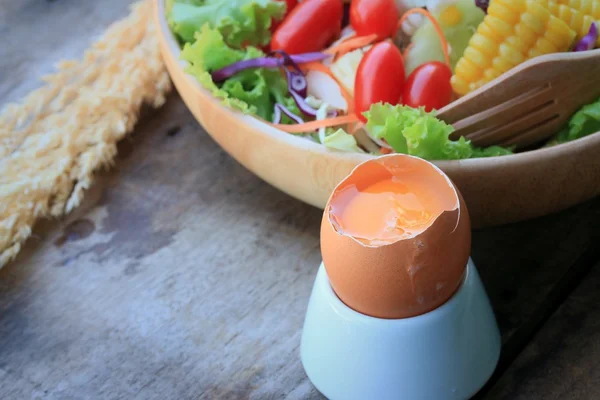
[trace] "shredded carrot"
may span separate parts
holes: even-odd
[[[407,59],[406,58],[411,49],[413,48],[414,44],[415,43],[410,43],[405,49],[403,53],[402,54],[403,59]]]
[[[392,152],[392,150],[386,147],[381,147],[380,149],[381,153],[385,155],[386,154],[391,154]]]
[[[345,100],[347,104],[347,113],[349,114],[354,111],[354,102],[353,98],[343,85],[337,80],[335,76],[327,66],[319,62],[312,62],[301,65],[301,67],[304,71],[308,71],[312,70],[321,72],[326,74],[330,77],[337,83],[340,88],[341,93]]]
[[[451,64],[448,51],[448,44],[441,27],[438,22],[433,15],[426,10],[422,8],[413,8],[404,13],[401,18],[398,22],[394,36],[395,38],[398,31],[410,15],[415,14],[419,14],[429,19],[433,25],[437,34],[439,37],[442,48],[443,53],[446,64],[451,68]]]
[[[303,133],[315,131],[320,128],[326,127],[330,127],[339,125],[348,124],[357,121],[358,117],[354,114],[349,114],[349,115],[319,120],[312,121],[301,124],[290,125],[284,124],[276,124],[268,123],[273,127],[289,133]]]
[[[348,39],[336,45],[330,47],[323,52],[329,54],[336,54],[340,56],[351,51],[368,45],[374,42],[377,38],[377,34],[372,34],[370,35],[354,37]]]

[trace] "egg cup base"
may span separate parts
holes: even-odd
[[[333,292],[323,264],[319,268],[308,306],[303,328],[300,353],[303,366],[309,378],[319,391],[331,400],[372,399],[467,399],[476,393],[489,379],[496,367],[500,353],[501,342],[499,330],[488,298],[474,264],[469,260],[464,281],[452,298],[436,309],[418,316],[404,319],[383,319],[371,317],[357,312],[345,305]]]

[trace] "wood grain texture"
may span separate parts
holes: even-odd
[[[304,311],[319,260],[318,234],[321,211],[294,200],[267,185],[237,164],[203,133],[177,97],[173,96],[162,110],[146,118],[131,141],[122,143],[117,168],[101,177],[84,206],[64,222],[43,224],[18,261],[0,273],[0,368],[12,384],[0,388],[0,398],[19,399],[36,392],[43,398],[213,398],[280,398],[300,399],[320,398],[305,377],[297,355]],[[473,254],[496,309],[505,343],[533,313],[587,243],[581,240],[593,226],[597,203],[537,221],[475,233]]]
[[[291,395],[293,399],[309,397],[314,389],[308,384],[298,358],[298,346],[306,304],[320,258],[318,238],[320,212],[273,189],[238,165],[201,132],[181,102],[174,98],[162,110],[146,119],[131,142],[123,143],[117,169],[101,177],[84,207],[58,226],[46,224],[35,232],[39,240],[32,240],[18,260],[0,273],[0,368],[9,379],[29,382],[49,398],[236,398]],[[29,387],[24,384],[13,398],[27,398]],[[94,232],[73,227],[94,225]],[[0,387],[0,398],[9,397]]]
[[[63,221],[41,221],[18,260],[0,271],[0,400],[27,399],[322,399],[303,373],[298,350],[305,309],[319,262],[319,227],[322,211],[293,199],[265,183],[227,155],[199,125],[177,94],[173,94],[161,110],[146,112],[132,137],[122,141],[114,169],[101,173],[82,206]],[[529,324],[579,256],[591,246],[592,232],[600,230],[600,198],[560,213],[537,220],[473,232],[473,256],[496,311],[506,349],[517,348],[516,338],[533,333]],[[0,0],[1,29],[24,33],[26,23],[40,39],[70,47],[69,39],[83,47],[110,22],[124,15],[126,7],[116,0],[94,1],[56,0],[52,2],[11,2]],[[0,56],[1,102],[21,96],[26,88],[36,84],[35,74],[27,72],[16,87],[10,83],[19,73]],[[545,375],[533,366],[537,387],[514,383],[508,378],[498,380],[493,392],[524,398],[542,398]],[[19,55],[23,70],[30,71],[63,57],[62,48],[42,54]],[[581,352],[566,352],[543,363],[560,372],[577,363]],[[591,393],[598,376],[580,374],[571,388]],[[586,309],[593,315],[597,301],[582,294],[579,314],[588,326],[595,326],[584,315]],[[556,340],[576,344],[577,330],[566,328],[551,330]],[[61,9],[74,20],[87,23],[63,28]],[[550,352],[557,342],[539,341],[535,352]],[[529,368],[526,361],[519,371],[526,374]],[[9,52],[21,44],[10,41]]]
[[[600,78],[597,72],[600,68],[600,49],[591,51],[549,54],[531,59],[515,67],[498,78],[441,109],[438,114],[441,119],[455,126],[454,139],[464,136],[478,146],[502,145],[522,148],[537,144],[555,135],[568,121],[575,112],[583,106],[597,100],[600,95]]]
[[[600,264],[597,264],[581,284],[549,320],[490,393],[490,398],[515,400],[536,398],[569,400],[574,399],[600,399],[600,290]]]
[[[0,49],[0,104],[17,101],[28,92],[40,86],[40,82],[38,78],[53,71],[54,64],[61,59],[79,58],[92,41],[98,36],[113,22],[126,15],[129,6],[134,0],[103,2],[104,4],[87,0],[0,0],[0,34],[4,42]]]
[[[162,6],[164,0],[152,0],[156,6],[155,15],[159,26],[161,50],[167,67],[177,89],[190,110],[210,135],[234,158],[264,180],[292,196],[322,209],[334,187],[359,163],[373,157],[369,155],[330,151],[320,144],[278,130],[254,118],[231,110],[223,106],[198,84],[193,77],[184,72],[185,63],[179,57],[179,48],[167,25]],[[600,159],[597,155],[600,145],[600,133],[567,144],[509,156],[435,162],[456,184],[468,204],[474,226],[489,226],[528,219],[558,211],[582,202],[600,194]]]

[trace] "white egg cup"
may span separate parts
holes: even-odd
[[[464,280],[458,291],[445,303],[433,311],[414,317],[402,319],[383,319],[371,317],[357,312],[345,305],[332,290],[324,266],[320,266],[309,302],[302,335],[301,348],[301,360],[308,377],[320,392],[331,400],[372,399],[393,399],[430,400],[467,399],[476,393],[490,377],[495,369],[499,358],[501,343],[499,330],[488,298],[474,264],[469,259]]]

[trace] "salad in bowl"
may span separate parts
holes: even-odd
[[[485,90],[484,84],[530,58],[553,51],[580,51],[595,48],[598,42],[596,24],[600,0],[586,1],[548,0],[492,0],[489,4],[468,0],[367,0],[301,0],[154,0],[154,6],[161,53],[174,84],[187,107],[210,136],[238,162],[275,188],[321,209],[338,183],[362,162],[387,153],[405,153],[432,161],[452,179],[468,204],[473,227],[496,225],[545,215],[570,207],[600,194],[600,134],[600,104],[595,101],[576,112],[559,133],[534,148],[476,147],[437,117],[439,111],[469,92]]]
[[[435,112],[463,95],[475,90],[529,59],[549,53],[590,50],[599,43],[597,22],[600,18],[600,0],[420,0],[302,0],[166,0],[166,19],[181,48],[181,59],[188,63],[185,71],[225,106],[253,116],[277,129],[319,144],[332,151],[379,155],[395,152],[409,154],[432,161],[504,156],[522,150],[497,146],[478,148],[462,137],[452,141],[453,127],[437,118]],[[581,109],[557,135],[536,147],[550,146],[580,138],[600,130],[600,100]]]

